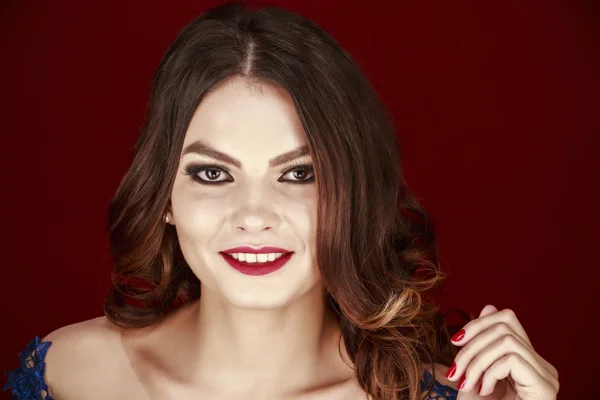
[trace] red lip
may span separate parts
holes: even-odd
[[[257,249],[247,246],[241,246],[221,251],[224,253],[249,253],[254,254],[275,253],[289,253],[292,251],[281,248],[269,246],[265,246]]]
[[[262,263],[249,263],[238,261],[231,256],[221,251],[220,254],[231,267],[244,274],[256,276],[265,275],[276,271],[283,267],[290,259],[294,253],[289,252],[278,258],[273,261]]]

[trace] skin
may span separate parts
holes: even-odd
[[[196,111],[186,133],[183,148],[199,141],[238,160],[241,165],[223,164],[227,172],[212,169],[194,175],[209,181],[228,181],[221,185],[204,185],[194,180],[187,169],[192,164],[213,164],[218,160],[198,153],[182,154],[170,199],[169,221],[176,229],[184,257],[202,283],[202,298],[179,310],[160,323],[141,329],[122,330],[102,317],[63,327],[42,339],[53,343],[46,356],[46,382],[56,400],[93,399],[270,399],[368,399],[357,383],[345,352],[340,330],[324,303],[325,294],[315,254],[316,238],[317,191],[315,183],[297,184],[283,181],[309,180],[311,175],[289,169],[291,162],[275,167],[269,166],[270,159],[306,145],[306,138],[291,99],[284,91],[270,85],[250,86],[243,79],[231,78],[205,97]],[[456,359],[457,371],[450,380],[444,377],[448,367],[437,364],[436,377],[439,382],[455,388],[464,372],[470,379],[458,399],[549,399],[558,389],[556,370],[535,353],[514,315],[488,306],[480,317],[465,326],[465,338],[456,345],[463,346]],[[285,267],[269,275],[249,276],[233,270],[218,252],[238,245],[283,247],[295,253]],[[497,364],[492,363],[512,350],[533,365],[531,369],[515,357]],[[471,387],[483,372],[487,397],[480,396]],[[507,370],[518,385],[515,394],[506,389]],[[311,165],[310,154],[292,161],[301,165]],[[500,384],[494,385],[493,377],[500,379]],[[512,334],[516,340],[505,338]]]

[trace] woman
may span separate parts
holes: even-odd
[[[134,160],[110,204],[109,233],[115,265],[114,285],[105,302],[105,316],[58,329],[40,341],[37,337],[21,354],[22,366],[9,374],[8,386],[18,399],[343,399],[458,398],[468,398],[553,399],[558,391],[557,370],[536,353],[513,312],[487,306],[452,339],[463,350],[444,352],[444,337],[436,327],[437,307],[424,301],[424,293],[442,280],[429,219],[404,184],[394,126],[370,85],[348,54],[317,25],[284,9],[270,7],[255,9],[233,3],[214,8],[198,17],[181,32],[159,65],[153,81],[148,121],[135,149]]]

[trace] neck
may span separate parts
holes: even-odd
[[[208,290],[202,290],[202,295],[192,309],[191,316],[194,321],[191,331],[196,362],[195,375],[214,388],[233,388],[240,393],[253,393],[256,397],[300,391],[325,378],[331,382],[340,378],[340,370],[347,374],[347,370],[340,367],[340,332],[336,320],[325,304],[325,293],[319,286],[285,307],[263,310],[238,309]]]

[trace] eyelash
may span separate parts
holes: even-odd
[[[229,174],[227,166],[219,163],[206,164],[198,163],[191,163],[184,168],[184,174],[190,176],[192,180],[204,185],[221,185],[232,181],[232,179],[220,181],[209,181],[198,177],[198,173],[209,170],[217,170]],[[281,172],[282,176],[294,170],[307,171],[314,174],[314,171],[312,165],[296,162],[298,163],[293,163]],[[308,184],[314,182],[314,176],[308,179],[299,181],[287,180],[279,180],[277,181],[295,184]]]

